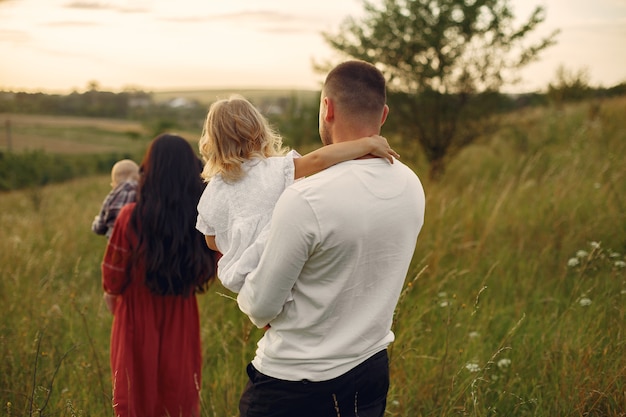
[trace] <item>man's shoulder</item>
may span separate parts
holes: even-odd
[[[363,160],[347,161],[333,166],[306,178],[298,180],[286,189],[305,197],[322,194],[327,194],[336,196],[342,193],[349,194],[355,189],[365,188],[378,194],[393,194],[399,190],[407,191],[411,189],[417,192],[424,191],[418,175],[407,165],[397,161],[392,164],[382,159],[369,159]]]

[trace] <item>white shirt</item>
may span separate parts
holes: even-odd
[[[216,244],[222,255],[218,263],[218,277],[225,287],[237,293],[243,283],[244,276],[235,274],[234,267],[245,250],[254,242],[271,219],[272,211],[277,200],[286,187],[294,182],[295,169],[293,159],[299,156],[296,151],[291,151],[286,156],[254,159],[244,162],[245,176],[237,182],[225,182],[220,175],[213,177],[207,185],[198,204],[198,214],[196,228],[205,235],[215,236]],[[256,266],[259,254],[256,258],[247,256],[252,265],[248,270]]]
[[[383,349],[395,339],[391,327],[393,314],[414,252],[417,237],[424,220],[425,200],[423,188],[417,176],[399,160],[390,165],[386,160],[376,158],[343,162],[292,185],[285,190],[276,204],[267,242],[258,266],[246,279],[237,299],[240,308],[259,327],[272,324],[260,341],[252,364],[262,373],[280,379],[321,381],[338,377]]]

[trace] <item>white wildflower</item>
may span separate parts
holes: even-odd
[[[578,250],[576,254],[576,257],[579,258],[585,258],[587,257],[589,253],[587,251],[583,250]]]
[[[471,331],[468,335],[470,339],[475,339],[479,337],[480,335],[480,333],[476,331]]]
[[[609,256],[611,258],[618,258],[622,255],[620,253],[616,252],[611,252]]]
[[[615,260],[614,266],[617,268],[625,268],[626,266],[626,262],[621,260],[617,260],[616,262]]]
[[[579,300],[579,304],[584,307],[591,305],[592,302],[591,299],[587,298],[588,297],[584,297]]]
[[[497,363],[498,368],[502,370],[503,370],[509,367],[511,363],[511,360],[507,358],[501,358]]]
[[[446,298],[447,296],[447,292],[439,292],[438,295],[439,298]]]
[[[594,249],[596,249],[600,248],[600,242],[595,241],[591,241],[593,242],[590,242],[590,246]]]
[[[470,362],[466,364],[465,367],[469,372],[474,373],[479,372],[480,370],[480,366],[476,363]]]
[[[443,308],[448,307],[450,303],[446,300],[439,302],[439,306]]]
[[[580,264],[580,260],[579,262],[578,258],[570,258],[567,263],[568,267],[575,267],[579,265]]]

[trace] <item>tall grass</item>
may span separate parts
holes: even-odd
[[[388,399],[388,416],[621,416],[626,415],[626,266],[626,213],[625,209],[626,99],[606,101],[591,115],[589,102],[559,110],[531,110],[513,115],[497,134],[465,150],[450,166],[445,180],[430,184],[421,171],[427,195],[426,221],[394,320],[395,341],[390,348],[392,383]],[[29,191],[0,194],[0,297],[3,312],[0,327],[0,404],[6,416],[38,415],[65,416],[111,415],[108,348],[111,317],[102,303],[99,266],[106,240],[90,232],[90,223],[108,189],[108,177],[96,177],[43,187],[36,195]],[[231,294],[218,285],[200,297],[204,364],[202,387],[202,416],[236,416],[239,396],[246,382],[245,365],[252,357],[260,334],[238,310]]]

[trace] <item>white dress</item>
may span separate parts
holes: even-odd
[[[198,214],[196,228],[205,235],[215,236],[216,244],[222,255],[218,263],[218,277],[224,286],[234,292],[238,292],[243,284],[245,274],[237,273],[237,265],[244,251],[254,243],[261,233],[269,224],[276,201],[285,189],[294,182],[295,169],[293,159],[300,156],[297,152],[291,151],[285,156],[255,159],[244,162],[245,177],[234,183],[225,182],[220,175],[213,177],[207,185],[198,204]],[[239,266],[239,271],[246,271],[256,268],[262,249],[262,245],[257,244],[256,255],[247,254],[246,259],[247,266]]]

